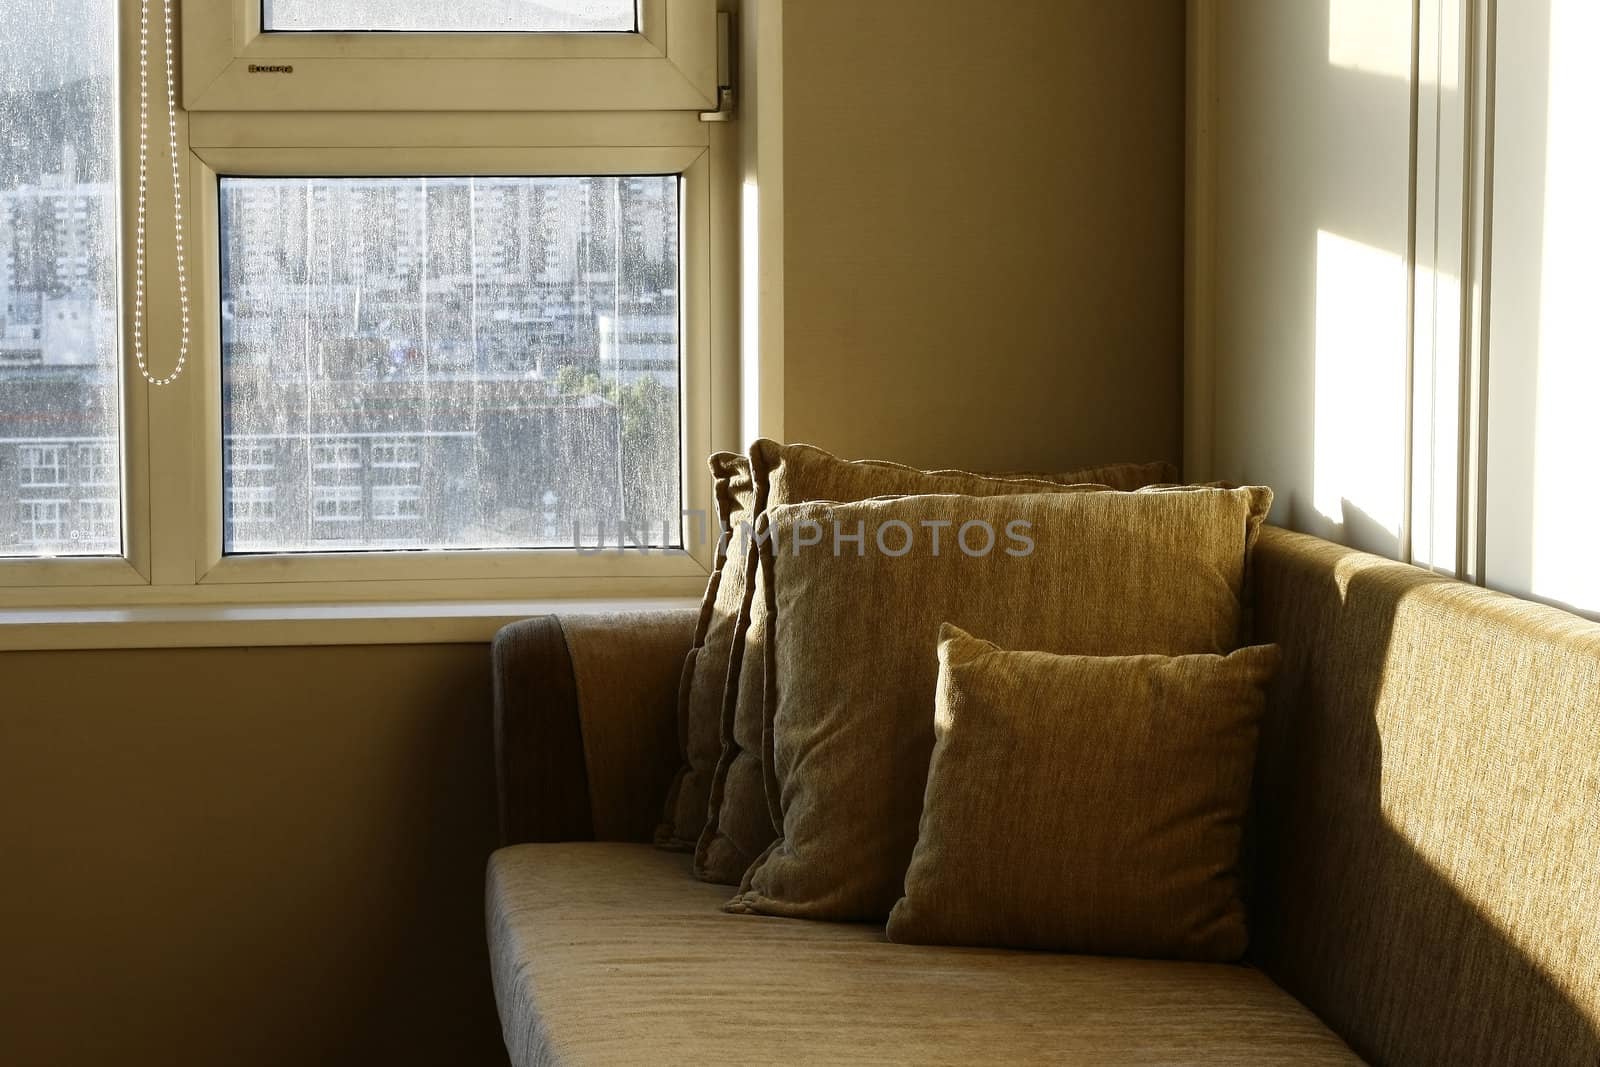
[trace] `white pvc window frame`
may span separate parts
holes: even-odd
[[[478,110],[607,111],[708,110],[717,107],[717,49],[715,0],[639,0],[637,32],[589,33],[441,33],[265,32],[259,0],[188,0],[182,9],[184,107],[191,111],[466,111]]]
[[[567,175],[677,174],[680,181],[680,353],[683,388],[680,394],[680,449],[685,461],[684,508],[705,515],[712,508],[710,478],[692,458],[712,452],[708,280],[710,171],[709,152],[703,145],[652,148],[574,147],[468,149],[410,148],[403,150],[363,148],[267,149],[201,148],[192,154],[191,181],[200,232],[217,235],[219,179],[230,174],[258,176]],[[198,585],[247,586],[262,584],[519,579],[570,579],[617,585],[632,579],[704,579],[713,562],[714,538],[696,536],[695,522],[685,523],[684,549],[613,550],[590,554],[569,550],[451,550],[398,553],[375,551],[230,555],[224,552],[221,383],[219,242],[213,237],[201,244],[201,264],[196,272],[199,348],[192,363],[190,389],[203,408],[192,422],[199,442],[192,484],[199,489],[197,504],[204,516],[195,567]],[[331,467],[320,474],[338,476]]]
[[[644,34],[547,34],[489,40],[495,35],[370,35],[375,47],[419,51],[415,58],[432,62],[435,46],[456,49],[445,69],[478,71],[497,110],[436,113],[448,93],[425,102],[401,92],[361,113],[330,113],[334,97],[302,111],[262,97],[228,111],[179,111],[177,152],[185,174],[185,241],[193,314],[190,368],[172,387],[150,388],[140,377],[131,355],[132,264],[139,54],[139,3],[118,0],[122,382],[121,410],[122,554],[102,557],[24,557],[0,559],[0,611],[205,606],[331,605],[698,596],[714,559],[715,535],[704,536],[715,505],[702,457],[738,436],[738,216],[739,158],[727,126],[700,122],[697,110],[715,104],[715,5],[707,0],[641,0]],[[590,553],[556,549],[225,556],[222,549],[226,500],[221,473],[226,448],[221,421],[217,182],[222,175],[679,174],[682,501],[686,512],[683,549]],[[156,181],[149,199],[147,349],[157,371],[169,370],[178,347],[172,191]],[[572,83],[591,86],[604,70],[615,71],[622,89],[564,109],[524,95],[528,110],[506,111],[507,61],[529,62],[549,80],[581,58],[593,71]],[[587,38],[642,38],[668,66],[703,53],[705,92],[687,90],[680,70],[674,98],[646,100],[649,76],[628,63],[599,62]],[[190,0],[182,31],[218,12],[244,10],[234,0]],[[329,74],[330,85],[350,86],[377,69],[357,65]],[[165,137],[151,137],[150,171],[158,176],[167,169]],[[206,50],[186,35],[181,42],[186,75]],[[538,54],[496,57],[495,50],[516,48]],[[205,90],[186,76],[186,99]],[[342,36],[272,33],[271,38]]]

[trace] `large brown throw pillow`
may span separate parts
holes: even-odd
[[[711,455],[709,462],[721,536],[690,651],[686,659],[679,694],[679,736],[683,762],[668,792],[663,819],[654,836],[659,846],[684,851],[693,850],[706,824],[713,777],[722,747],[721,713],[736,620],[745,599],[747,537],[742,535],[753,519],[754,490],[749,461],[745,456],[724,452]]]
[[[766,707],[784,833],[747,874],[730,910],[837,920],[882,920],[899,897],[915,840],[933,739],[934,657],[940,626],[945,620],[1012,646],[1086,655],[1225,653],[1238,646],[1246,558],[1271,501],[1271,490],[1193,488],[997,497],[923,496],[845,504],[810,503],[769,509],[770,535],[762,552],[764,587],[774,639],[767,642]],[[832,536],[797,552],[794,542],[809,540],[816,527],[866,532],[865,552],[850,546],[835,556]],[[878,531],[897,549],[903,528],[915,532],[910,552],[895,556],[880,550]],[[974,556],[958,546],[982,547],[986,529],[997,532],[993,550]],[[1033,549],[1018,555],[1012,529],[1025,530]],[[934,529],[944,532],[940,552],[931,547]]]
[[[932,756],[917,841],[900,899],[888,918],[887,937],[896,942],[989,946],[1220,962],[1240,959],[1248,942],[1238,866],[1265,694],[1280,657],[1276,646],[1252,647],[1227,655],[1094,657],[1006,651],[948,625],[941,631]]]
[[[721,614],[735,585],[742,597],[728,622],[732,646],[726,668],[725,689],[718,687],[716,696],[720,703],[719,755],[711,785],[709,813],[696,850],[695,871],[704,880],[735,885],[777,835],[776,795],[769,797],[770,767],[763,764],[763,707],[766,604],[752,593],[758,586],[759,555],[749,551],[748,529],[735,529],[716,609]],[[1114,489],[1129,489],[1177,479],[1177,470],[1169,463],[1122,464],[1051,475],[984,475],[952,470],[927,471],[883,461],[847,461],[809,445],[782,445],[764,438],[751,445],[752,516],[758,519],[767,507],[809,500],[855,501],[888,494],[945,493],[988,495],[1061,491],[1063,486],[1090,483]],[[705,691],[698,676],[690,702],[698,706]]]

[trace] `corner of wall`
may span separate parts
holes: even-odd
[[[1215,394],[1214,313],[1215,305],[1215,230],[1216,0],[1186,0],[1186,138],[1184,357],[1183,467],[1186,480],[1209,481],[1214,472]]]

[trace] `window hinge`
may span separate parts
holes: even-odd
[[[719,87],[718,94],[718,105],[716,110],[699,112],[699,117],[702,122],[728,122],[733,120],[735,116],[735,96],[731,87]]]
[[[733,71],[734,65],[734,36],[732,15],[726,12],[718,12],[717,19],[718,82],[716,110],[698,113],[702,122],[726,122],[734,120],[736,109],[736,100]]]

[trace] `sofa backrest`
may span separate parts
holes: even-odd
[[[1253,575],[1256,639],[1280,643],[1286,655],[1263,730],[1250,849],[1253,959],[1372,1062],[1382,1064],[1600,1064],[1600,625],[1298,534],[1268,529],[1259,544]]]

